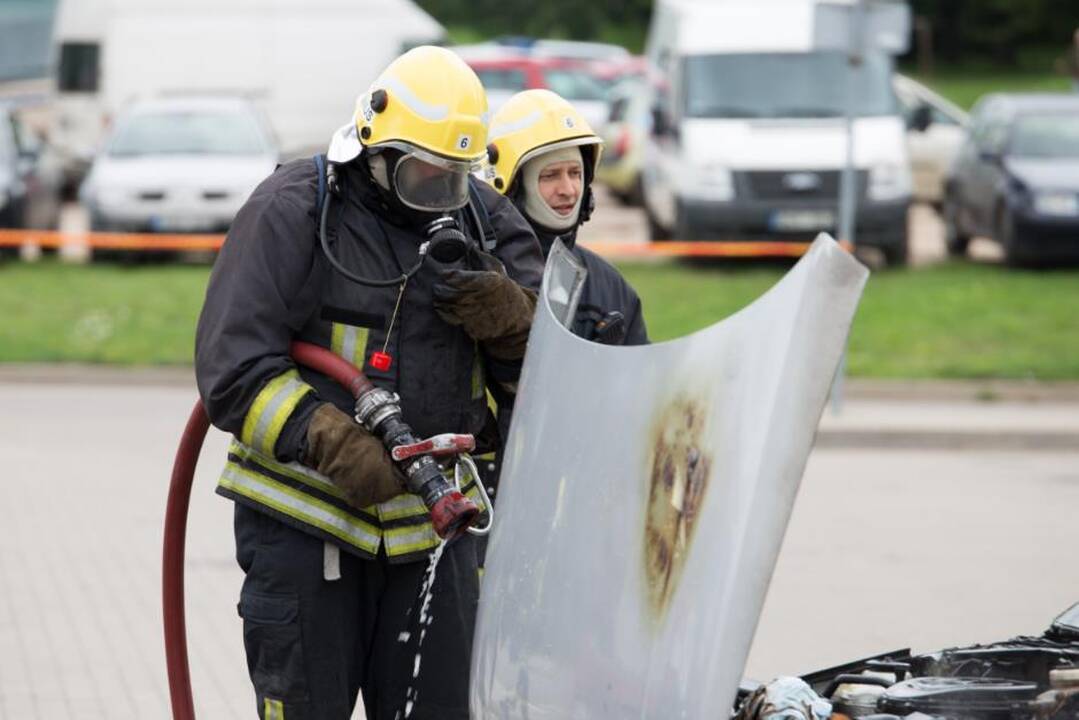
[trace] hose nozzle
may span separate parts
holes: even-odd
[[[451,539],[461,534],[474,523],[479,514],[479,510],[475,503],[455,488],[442,496],[430,509],[431,521],[436,533],[442,538]]]

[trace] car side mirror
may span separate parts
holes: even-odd
[[[1002,155],[999,151],[992,149],[983,149],[985,148],[979,150],[978,155],[980,160],[983,162],[994,165],[1000,165],[1002,161]]]
[[[908,127],[912,130],[919,132],[925,132],[932,123],[932,108],[927,104],[923,103],[914,108],[908,120]]]

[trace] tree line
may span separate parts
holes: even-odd
[[[935,57],[950,63],[983,61],[1004,65],[1017,63],[1026,48],[1054,49],[1067,47],[1079,25],[1079,0],[911,0],[912,11],[919,19],[922,46],[930,42]],[[480,36],[520,35],[620,42],[637,51],[642,50],[652,9],[652,0],[453,0],[418,0],[420,5],[445,25],[468,29]],[[762,12],[768,0],[761,0]]]

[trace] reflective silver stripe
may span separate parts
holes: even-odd
[[[219,481],[223,487],[233,490],[273,509],[327,532],[360,548],[372,553],[377,551],[380,541],[378,536],[360,526],[361,521],[352,518],[337,508],[305,495],[302,491],[295,490],[228,462]]]
[[[528,128],[537,123],[542,116],[541,111],[537,110],[518,120],[510,122],[505,122],[491,128],[489,132],[489,140],[494,141],[505,135],[520,131]]]
[[[426,120],[433,122],[439,122],[445,120],[449,115],[449,107],[445,105],[435,105],[427,103],[419,98],[403,83],[391,76],[384,77],[384,83],[388,89],[392,91],[391,101],[400,100],[412,111]]]
[[[303,389],[307,385],[300,379],[289,379],[274,395],[262,410],[252,435],[252,444],[257,447],[262,447],[272,450],[272,446],[267,443],[275,415],[282,404],[293,398],[295,393]]]
[[[349,325],[345,325],[343,331],[342,356],[355,364],[356,355],[357,333],[357,328]]]

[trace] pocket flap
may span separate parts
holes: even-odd
[[[299,611],[299,602],[298,597],[291,595],[268,594],[255,592],[244,592],[237,607],[239,615],[246,620],[262,624],[289,624],[297,619]]]

